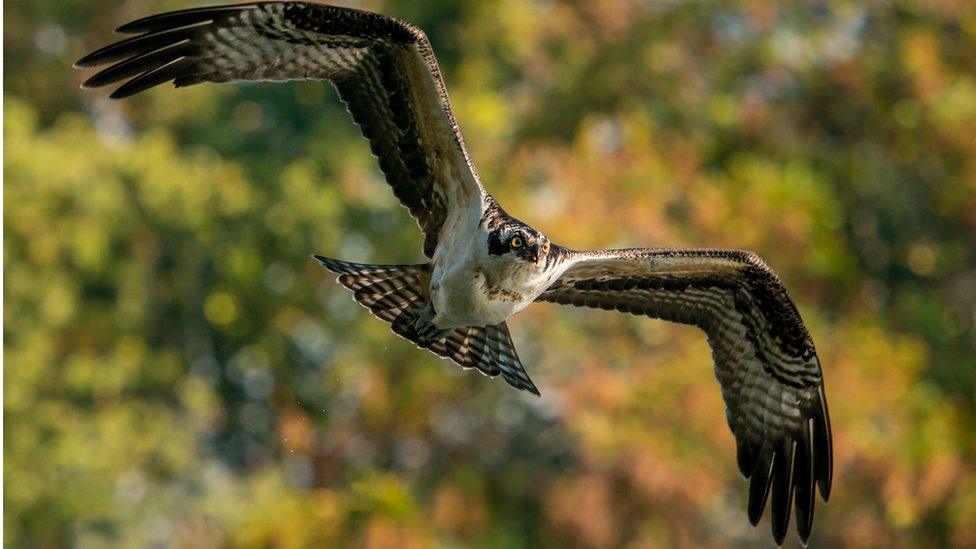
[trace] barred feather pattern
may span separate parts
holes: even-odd
[[[338,282],[354,293],[354,299],[377,317],[391,324],[391,330],[397,335],[441,357],[449,359],[465,369],[474,369],[491,378],[502,375],[506,382],[517,389],[540,395],[521,363],[513,343],[506,323],[489,326],[472,326],[454,329],[437,338],[424,337],[426,333],[435,332],[424,325],[424,311],[428,304],[427,293],[431,271],[431,264],[405,265],[378,265],[351,263],[316,255],[312,257],[328,270],[338,275]]]
[[[205,82],[272,81],[322,79],[331,81],[366,139],[395,195],[417,221],[424,234],[423,253],[444,262],[456,254],[452,247],[472,219],[480,219],[479,231],[515,223],[484,190],[468,155],[429,42],[421,29],[397,19],[362,11],[307,2],[261,2],[192,9],[150,16],[119,27],[118,32],[135,35],[95,51],[76,62],[76,67],[106,66],[82,85],[89,88],[121,83],[111,97],[124,98],[171,81],[177,88]],[[819,358],[796,308],[774,273],[753,253],[725,250],[639,249],[584,253],[553,246],[543,265],[547,274],[563,273],[537,300],[619,311],[693,325],[704,330],[710,344],[730,426],[737,442],[739,469],[750,479],[748,515],[755,525],[769,500],[774,540],[782,543],[793,507],[800,540],[807,541],[812,526],[815,489],[827,500],[832,476],[831,434]],[[432,265],[362,265],[315,256],[374,315],[389,323],[394,333],[455,362],[538,395],[515,352],[506,323],[441,330],[433,326],[428,294]]]
[[[543,301],[618,311],[697,326],[707,334],[726,407],[726,418],[736,440],[739,469],[750,481],[748,511],[751,523],[757,524],[769,499],[774,540],[782,544],[792,510],[795,506],[797,531],[801,540],[807,540],[812,527],[815,487],[819,487],[822,499],[828,500],[832,473],[832,453],[829,420],[819,360],[812,341],[791,299],[775,274],[753,253],[730,250],[632,249],[585,253],[562,250],[562,260],[574,264],[537,299]]]
[[[77,61],[76,67],[94,67],[111,64],[87,80],[83,87],[98,87],[124,82],[110,97],[125,98],[172,80],[176,88],[206,82],[331,80],[366,139],[396,197],[408,209],[425,234],[424,253],[431,258],[450,209],[481,208],[485,193],[471,162],[428,39],[419,28],[397,19],[359,10],[305,2],[262,2],[175,11],[147,17],[119,27],[118,32],[137,35],[97,50]]]

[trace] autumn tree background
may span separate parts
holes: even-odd
[[[203,545],[290,546],[354,543],[370,546],[715,545],[771,544],[767,520],[753,530],[745,519],[746,483],[739,475],[706,340],[696,329],[611,313],[535,304],[511,323],[520,355],[543,395],[541,400],[455,367],[394,337],[307,257],[313,252],[359,262],[420,261],[420,233],[386,188],[364,141],[327,83],[162,87],[122,103],[77,87],[87,75],[70,68],[75,59],[112,39],[113,27],[156,11],[202,5],[191,0],[7,0],[4,9],[4,537],[9,546]],[[781,274],[810,328],[822,360],[834,431],[834,497],[816,510],[813,546],[976,545],[976,56],[976,6],[968,2],[714,2],[365,0],[354,5],[407,19],[427,30],[439,58],[460,124],[485,184],[513,214],[544,230],[556,242],[582,249],[642,245],[731,247],[755,250]]]

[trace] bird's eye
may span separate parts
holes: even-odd
[[[544,254],[548,254],[550,249],[550,245],[549,241],[545,241],[542,245],[542,251]]]
[[[522,238],[518,236],[513,236],[510,240],[510,246],[513,248],[520,248],[523,246],[524,242]]]

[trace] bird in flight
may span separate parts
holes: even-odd
[[[581,252],[551,243],[545,234],[509,215],[482,186],[454,116],[430,42],[418,27],[394,18],[358,10],[306,2],[260,2],[183,10],[150,16],[118,27],[117,32],[134,35],[89,54],[75,64],[79,68],[109,65],[82,84],[90,89],[123,82],[110,96],[121,99],[170,81],[178,88],[206,82],[330,80],[366,138],[393,193],[417,221],[423,234],[424,263],[408,265],[359,264],[313,255],[374,315],[390,324],[396,334],[440,356],[491,377],[502,376],[512,387],[540,395],[521,363],[510,336],[507,319],[536,301],[611,310],[696,326],[706,333],[726,409],[726,419],[736,441],[738,466],[749,484],[748,519],[756,526],[769,499],[773,538],[782,544],[793,508],[798,536],[805,544],[812,527],[815,491],[828,500],[832,475],[831,433],[820,364],[814,344],[785,288],[763,260],[751,252],[719,249],[644,248]]]

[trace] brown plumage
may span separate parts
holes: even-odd
[[[364,265],[313,256],[373,314],[389,323],[393,332],[455,363],[493,377],[500,375],[512,386],[538,395],[512,344],[506,320],[535,300],[618,311],[697,326],[707,334],[726,408],[726,419],[736,440],[739,469],[750,479],[748,517],[755,525],[770,500],[773,537],[782,543],[793,508],[800,541],[807,542],[812,526],[815,490],[826,501],[831,489],[832,455],[830,427],[819,358],[797,309],[775,274],[755,254],[731,250],[641,249],[581,252],[550,244],[545,235],[508,215],[483,189],[460,134],[430,43],[419,28],[396,19],[362,11],[305,2],[263,2],[163,13],[123,25],[117,31],[137,36],[104,47],[78,61],[79,68],[111,64],[87,80],[83,86],[96,87],[123,82],[111,97],[124,98],[169,81],[180,87],[205,82],[331,80],[366,139],[395,195],[417,221],[424,234],[423,253],[431,262],[414,265]]]
[[[137,36],[103,47],[77,61],[75,67],[85,68],[114,63],[88,79],[82,86],[95,88],[125,81],[110,97],[122,99],[168,82],[180,87],[206,82],[331,80],[368,141],[393,192],[416,219],[425,235],[424,254],[431,257],[452,200],[458,200],[458,206],[475,206],[484,193],[456,123],[430,43],[421,29],[397,19],[363,11],[306,2],[262,2],[192,9],[150,16],[121,26],[116,31]]]
[[[726,419],[736,439],[739,470],[751,480],[748,509],[751,523],[758,523],[770,490],[774,538],[781,544],[787,529],[791,506],[795,502],[797,530],[802,541],[808,538],[812,525],[815,486],[826,502],[831,489],[832,457],[830,426],[819,361],[814,345],[794,305],[778,278],[756,254],[731,250],[629,249],[590,253],[566,252],[580,259],[537,299],[542,301],[612,310],[697,326],[707,334],[726,407]]]

